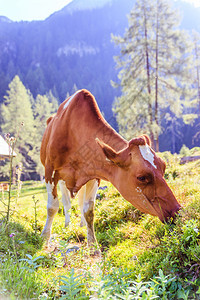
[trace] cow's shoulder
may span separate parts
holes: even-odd
[[[84,101],[84,100],[88,101],[92,103],[92,102],[96,102],[94,97],[89,91],[85,89],[82,89],[77,91],[69,97],[60,105],[60,109],[63,110],[65,110],[74,104],[75,104],[80,101]]]
[[[80,108],[82,105],[85,109],[86,113],[87,113],[92,116],[92,115],[99,120],[99,119],[103,119],[102,116],[102,115],[96,101],[94,96],[87,90],[86,89],[82,89],[80,92],[80,96],[78,100],[79,102]]]
[[[88,90],[84,89],[80,90],[79,90],[65,100],[60,106],[57,113],[57,116],[63,118],[68,117],[68,112],[70,112],[70,115],[73,110],[77,112],[78,111],[83,114],[87,114],[88,116],[92,116],[92,115],[98,118],[99,119],[103,118],[102,117],[101,113],[97,104],[95,98]]]

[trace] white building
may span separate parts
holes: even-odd
[[[12,152],[12,149],[11,148],[1,135],[0,136],[0,160],[3,160],[10,157]],[[14,151],[13,156],[16,156],[16,154]]]

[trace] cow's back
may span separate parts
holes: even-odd
[[[80,144],[84,144],[87,140],[91,138],[91,132],[98,129],[104,121],[94,98],[90,92],[86,90],[82,90],[77,92],[66,100],[60,105],[58,110],[55,116],[47,121],[48,124],[43,137],[41,149],[41,161],[44,166],[46,160],[50,161],[58,167],[62,165],[66,160],[66,158],[72,151],[76,151]]]

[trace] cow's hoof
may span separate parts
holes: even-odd
[[[66,222],[65,220],[65,229],[68,225],[69,226],[70,221]]]
[[[44,230],[43,230],[41,234],[42,238],[43,237],[45,241],[45,245],[48,249],[49,247],[50,237],[50,233]]]
[[[97,257],[101,257],[101,251],[99,250],[95,250],[93,254],[93,256]]]
[[[41,234],[41,235],[45,240],[50,239],[50,233],[47,231],[43,230]]]
[[[86,222],[84,217],[81,213],[81,216],[80,227],[82,227],[86,226]]]
[[[69,225],[70,221],[70,216],[67,212],[67,214],[65,214],[65,227],[67,227]]]
[[[97,247],[91,246],[93,247],[89,247],[89,250],[90,256],[101,257],[101,252],[99,248]]]
[[[81,219],[80,226],[81,227],[82,227],[86,226],[85,222],[82,220]]]

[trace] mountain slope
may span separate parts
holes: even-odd
[[[102,1],[96,0],[88,0],[84,1],[80,0],[74,0],[66,6],[63,10],[63,11],[71,13],[75,11],[82,10],[91,10],[95,9],[100,8],[108,4],[112,5],[112,2],[117,0],[100,0]]]
[[[5,92],[8,84],[16,73],[18,74],[25,85],[30,89],[35,97],[38,93],[42,94],[51,89],[61,102],[65,99],[67,92],[72,93],[74,84],[79,88],[88,88],[97,98],[101,108],[109,119],[112,115],[111,106],[116,91],[110,85],[110,80],[115,79],[116,75],[115,65],[113,59],[116,50],[111,42],[111,33],[118,34],[122,34],[128,23],[126,17],[132,6],[132,0],[127,0],[125,6],[123,0],[104,1],[102,8],[98,6],[93,9],[80,9],[79,4],[84,3],[91,3],[86,1],[75,0],[60,11],[52,15],[44,21],[9,23],[4,23],[0,30],[0,94],[1,100]]]

